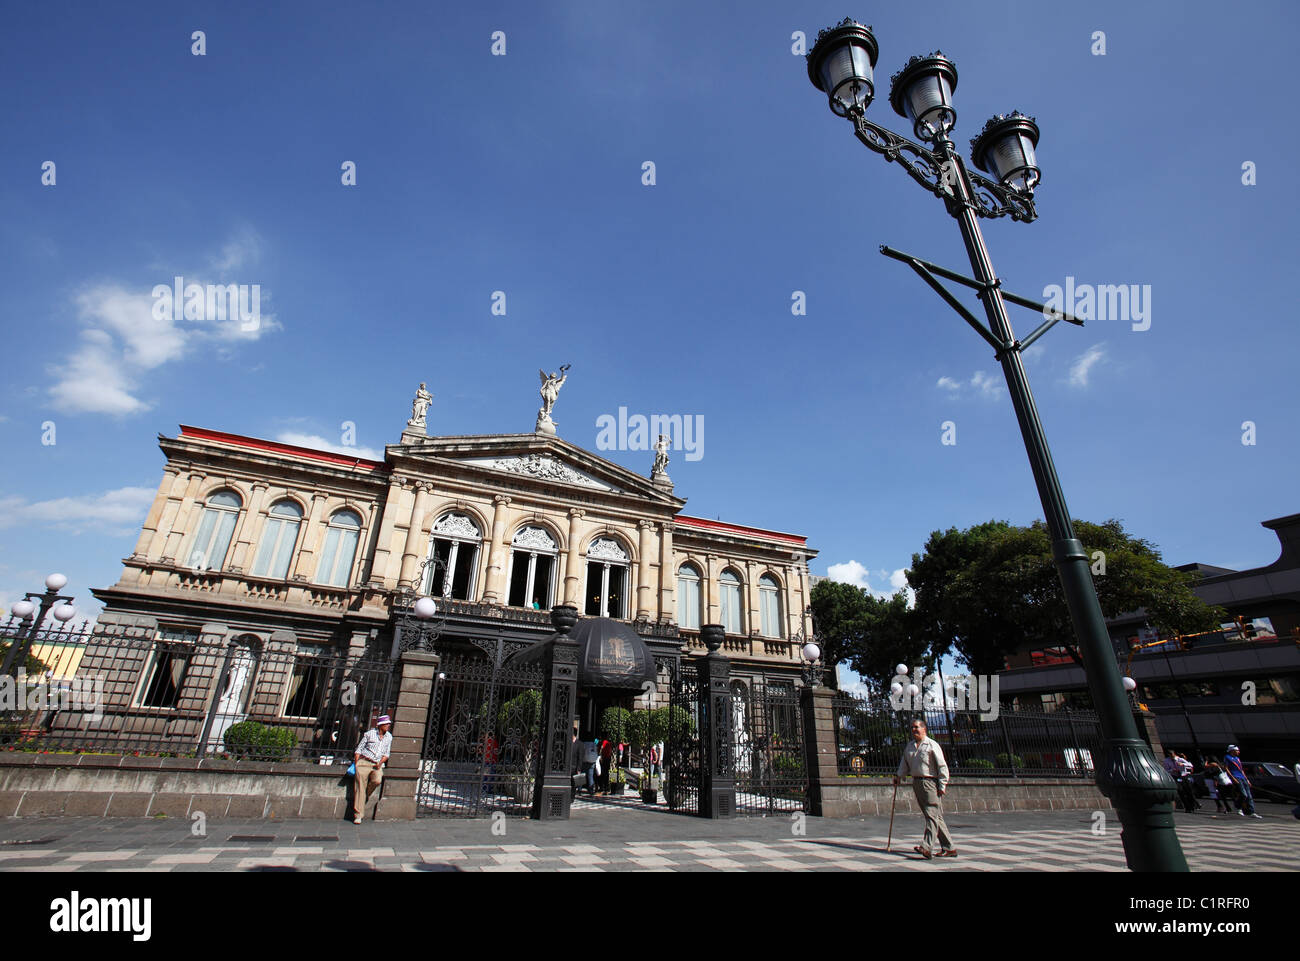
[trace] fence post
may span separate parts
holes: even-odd
[[[1085,769],[1074,720],[1070,707],[1067,703],[1064,708],[1069,729],[1071,742],[1075,753],[1075,758],[1078,776],[1084,776]]]
[[[577,607],[559,604],[551,609],[551,622],[556,631],[543,656],[542,716],[540,725],[541,749],[534,790],[531,818],[538,820],[569,819],[572,796],[572,768],[571,761],[573,724],[577,703],[577,691],[579,644],[568,636],[578,619]]]
[[[1007,721],[1005,713],[999,711],[999,720],[1003,737],[1004,745],[1007,758],[1007,768],[1013,776],[1016,772],[1014,762],[1014,752],[1007,725]]]
[[[700,736],[702,771],[699,812],[700,816],[717,819],[734,817],[736,786],[732,699],[729,683],[729,659],[718,651],[726,637],[723,625],[703,625],[700,633],[709,652],[700,662],[698,668],[700,696]]]
[[[838,723],[835,701],[836,691],[830,688],[805,686],[801,691],[800,705],[803,716],[805,767],[807,774],[807,812],[816,816],[825,816],[827,788],[838,779]]]
[[[423,752],[429,720],[429,707],[441,658],[437,654],[409,649],[402,654],[399,663],[398,695],[393,712],[393,741],[388,763],[385,768],[381,797],[375,809],[375,820],[413,820],[418,814],[418,794],[422,771]]]

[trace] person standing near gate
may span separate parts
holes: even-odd
[[[383,768],[389,757],[392,743],[391,718],[387,715],[381,715],[376,722],[376,727],[366,731],[353,755],[356,772],[354,784],[354,824],[361,824],[366,804],[371,794],[378,790],[382,782]]]
[[[1239,816],[1249,816],[1258,819],[1263,819],[1255,810],[1250,782],[1241,760],[1238,746],[1229,744],[1224,762],[1224,766],[1234,781],[1238,794]]]
[[[925,831],[922,844],[913,849],[927,860],[933,857],[933,848],[936,836],[941,846],[940,857],[956,857],[957,853],[943,817],[941,802],[949,782],[949,770],[940,745],[928,736],[925,722],[918,718],[913,721],[911,727],[913,742],[905,748],[893,782],[896,786],[904,776],[912,776],[914,794],[925,818]]]

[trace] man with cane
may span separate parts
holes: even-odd
[[[949,771],[940,745],[928,736],[925,722],[918,717],[911,724],[912,742],[905,749],[893,782],[896,787],[903,776],[912,776],[914,794],[925,818],[925,832],[922,844],[913,848],[926,860],[933,858],[933,847],[936,835],[941,846],[940,857],[956,857],[957,853],[944,821],[940,800],[946,792],[949,779]]]

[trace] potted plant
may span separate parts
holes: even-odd
[[[654,710],[637,710],[630,713],[628,720],[628,736],[633,747],[642,758],[645,766],[639,780],[639,786],[642,802],[648,804],[657,804],[659,787],[659,777],[651,773],[649,762],[650,747],[659,740],[659,725],[656,721]]]
[[[622,707],[610,706],[602,712],[598,727],[600,737],[617,746],[627,741],[629,736],[629,723],[631,712]],[[626,787],[626,772],[618,763],[618,754],[617,749],[611,756],[612,769],[609,773],[609,794],[623,794]]]

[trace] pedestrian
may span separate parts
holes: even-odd
[[[1178,786],[1178,794],[1185,813],[1193,813],[1201,807],[1196,800],[1191,775],[1194,767],[1182,752],[1174,752],[1175,771],[1174,776]]]
[[[595,780],[600,756],[599,749],[599,742],[594,739],[589,742],[584,742],[584,752],[581,772],[585,775],[587,788],[589,796],[595,797]]]
[[[581,747],[579,743],[579,735],[576,727],[573,731],[570,749],[570,767],[572,783],[571,800],[576,799],[581,781],[580,771],[581,757]]]
[[[614,746],[610,740],[604,738],[600,743],[600,760],[597,778],[598,793],[609,795],[610,770],[613,762]]]
[[[484,756],[485,774],[482,787],[482,795],[488,795],[494,793],[495,783],[494,777],[495,769],[499,759],[499,744],[493,733],[488,732],[484,740]]]
[[[1240,757],[1240,749],[1236,744],[1228,745],[1224,765],[1234,782],[1235,787],[1239,795],[1239,815],[1244,816],[1248,815],[1257,819],[1263,819],[1255,810],[1250,782]]]
[[[651,745],[648,756],[650,773],[653,776],[660,774],[660,757],[659,750],[657,745]]]
[[[1216,803],[1216,813],[1231,813],[1231,808],[1226,797],[1221,791],[1226,791],[1226,787],[1222,785],[1221,778],[1231,779],[1213,756],[1206,759],[1204,774],[1204,781],[1211,799]]]
[[[943,817],[941,799],[945,795],[949,780],[949,770],[940,745],[928,736],[925,722],[918,718],[912,722],[911,729],[913,740],[905,749],[893,782],[896,786],[904,775],[911,775],[914,794],[925,818],[925,830],[922,844],[913,849],[927,860],[932,858],[934,843],[936,836],[941,846],[940,857],[956,857],[957,853]]]
[[[354,763],[356,770],[354,782],[354,824],[361,824],[369,796],[378,790],[382,782],[384,765],[388,761],[392,743],[391,718],[387,715],[382,715],[376,719],[376,726],[366,731],[354,753]]]

